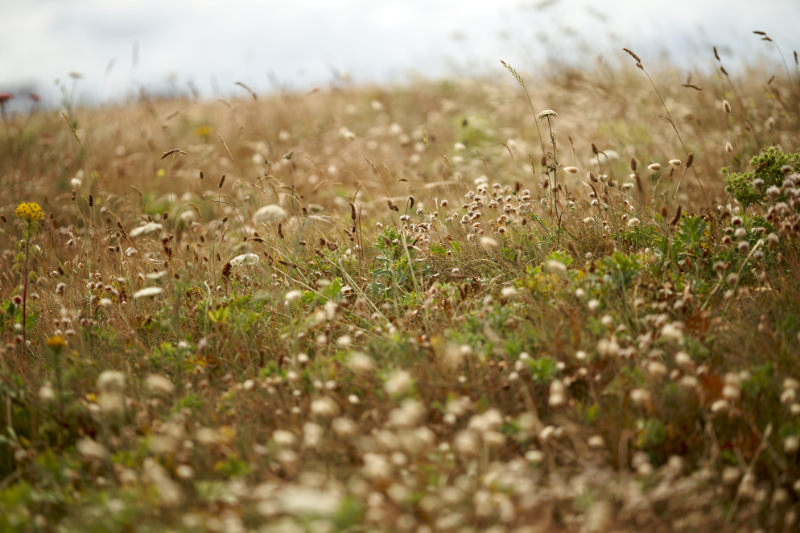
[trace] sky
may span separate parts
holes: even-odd
[[[609,62],[619,62],[623,45],[633,49],[648,62],[668,54],[681,63],[714,64],[710,46],[716,44],[731,64],[740,57],[777,53],[750,32],[764,30],[779,44],[791,63],[793,50],[800,48],[800,34],[793,28],[800,19],[800,0],[673,0],[669,1],[621,0],[595,1],[583,0],[263,0],[0,0],[0,91],[21,92],[23,87],[31,87],[56,106],[62,87],[86,102],[103,103],[128,98],[142,87],[155,94],[195,91],[205,98],[244,93],[237,80],[260,92],[284,89],[302,90],[350,81],[354,83],[404,83],[414,76],[433,78],[456,75],[503,73],[498,61],[503,58],[524,72],[558,61],[580,64],[602,57]]]

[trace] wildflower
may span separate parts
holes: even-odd
[[[638,406],[644,406],[648,405],[651,401],[651,395],[649,391],[645,389],[640,388],[636,388],[630,391],[630,395],[631,401]]]
[[[610,339],[602,339],[598,342],[597,346],[597,350],[600,355],[604,357],[613,357],[619,355],[620,351],[620,347],[615,337],[611,337]]]
[[[389,376],[384,385],[386,392],[393,396],[397,395],[401,395],[409,391],[413,385],[413,380],[411,375],[405,370],[397,370]]]
[[[681,160],[677,159],[671,159],[670,161],[669,159],[669,164],[674,167],[679,167],[681,164]]]
[[[15,212],[17,218],[23,219],[32,222],[42,220],[44,217],[41,207],[36,202],[23,202],[18,205]]]
[[[336,339],[336,342],[337,346],[344,348],[349,347],[352,342],[352,338],[348,335],[343,335]]]
[[[453,441],[453,448],[460,454],[464,456],[475,456],[479,451],[479,442],[476,434],[472,431],[467,430],[463,430],[457,433]]]
[[[638,218],[634,217],[633,217],[628,220],[627,225],[629,227],[635,227],[639,225],[640,224],[640,220]]]
[[[42,402],[49,403],[55,399],[55,393],[53,389],[52,385],[49,381],[44,383],[44,385],[39,389],[38,394],[39,398]]]
[[[284,301],[288,304],[294,303],[295,301],[299,300],[303,293],[299,290],[291,290],[286,293],[284,297]]]
[[[356,423],[352,420],[348,418],[344,417],[338,417],[333,420],[332,424],[332,428],[337,435],[344,438],[350,437],[356,433],[357,427]]]
[[[348,359],[347,366],[353,373],[361,377],[366,376],[373,372],[375,365],[372,359],[366,354],[362,352],[353,352]]]
[[[510,287],[504,287],[501,291],[501,295],[506,298],[511,298],[519,294],[519,292],[516,288],[512,287],[508,286]]]
[[[230,264],[235,267],[244,266],[254,265],[258,263],[259,259],[258,255],[251,253],[248,253],[237,256],[230,260]]]
[[[157,232],[163,229],[163,225],[159,223],[155,222],[148,222],[130,231],[129,234],[132,237],[136,237],[141,235],[145,235]]]
[[[133,294],[133,298],[136,299],[150,297],[158,295],[163,293],[163,289],[159,287],[147,287],[137,291]]]
[[[574,166],[567,166],[562,169],[567,173],[571,174],[575,174],[578,172],[578,168]]]
[[[499,245],[498,241],[491,237],[485,236],[480,238],[480,245],[484,250],[489,251],[497,248]]]
[[[330,516],[335,514],[341,505],[342,498],[338,490],[308,487],[299,485],[289,485],[282,488],[276,495],[277,504],[281,511],[291,516],[303,515],[320,516]]]
[[[320,443],[323,436],[323,428],[319,425],[313,422],[306,422],[303,426],[303,437],[305,445],[310,448],[316,448]]]
[[[774,200],[776,198],[780,195],[780,188],[774,185],[769,187],[768,187],[765,193],[767,197]]]
[[[407,399],[402,402],[401,406],[391,411],[389,415],[388,425],[392,427],[397,427],[410,428],[415,426],[425,414],[425,409],[420,401],[412,399]]]
[[[316,416],[327,418],[338,415],[339,411],[339,407],[334,400],[328,397],[322,397],[312,401],[311,406],[311,413]]]
[[[601,435],[593,435],[588,439],[587,443],[590,448],[597,449],[601,448],[605,446],[605,441]]]
[[[538,119],[542,119],[550,117],[556,118],[557,117],[557,113],[553,110],[549,109],[546,109],[538,113],[537,117]]]
[[[661,332],[661,337],[665,339],[677,342],[681,342],[683,339],[683,334],[680,327],[680,323],[670,323],[663,326]]]
[[[76,447],[77,451],[87,460],[103,460],[108,454],[106,448],[91,438],[85,437],[77,442]]]
[[[648,165],[648,169],[653,172],[656,172],[660,170],[661,169],[661,165],[659,163],[655,162]]]
[[[296,436],[292,432],[285,430],[277,430],[272,433],[272,438],[276,445],[283,447],[292,447],[296,444],[297,440]]]
[[[551,382],[549,390],[549,394],[548,405],[551,407],[557,407],[563,405],[565,402],[565,387],[562,381],[556,379]]]
[[[49,337],[46,341],[47,346],[55,350],[59,350],[63,348],[66,344],[66,340],[60,335],[54,335]]]
[[[558,260],[552,259],[545,261],[544,270],[550,273],[562,273],[566,271],[566,265]]]
[[[155,395],[168,395],[172,393],[175,387],[167,377],[156,374],[150,374],[146,379],[146,386],[151,393]]]
[[[275,204],[271,204],[262,207],[255,212],[253,216],[254,220],[258,222],[269,223],[280,223],[288,217],[288,213],[280,206]]]
[[[174,481],[170,477],[166,470],[157,462],[152,458],[148,458],[144,460],[143,469],[146,477],[150,480],[157,491],[161,504],[168,506],[175,506],[181,503],[183,496],[180,486]]]
[[[178,477],[185,480],[190,479],[194,476],[194,470],[190,465],[182,464],[176,467],[176,473]]]
[[[6,102],[10,100],[14,97],[12,93],[6,92],[0,92],[0,104],[5,104]]]
[[[103,392],[117,392],[123,390],[125,387],[125,375],[121,372],[112,370],[108,370],[101,373],[97,380],[97,388]]]

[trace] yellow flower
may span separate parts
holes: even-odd
[[[59,350],[65,346],[66,342],[62,336],[58,335],[54,335],[50,337],[46,340],[47,346],[54,349]]]
[[[45,217],[40,206],[34,202],[23,202],[17,206],[15,213],[17,218],[24,219],[31,222],[41,220]]]

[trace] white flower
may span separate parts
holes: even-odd
[[[163,289],[159,287],[148,287],[138,290],[133,294],[133,298],[136,299],[156,296],[163,293]]]
[[[156,374],[150,374],[146,379],[146,386],[151,393],[157,395],[168,395],[172,393],[175,387],[169,379],[164,376]]]
[[[575,174],[578,172],[578,168],[574,166],[565,166],[567,167],[563,167],[563,169],[566,173]]]
[[[681,330],[681,324],[673,322],[674,323],[669,323],[663,326],[661,332],[661,337],[665,339],[677,342],[681,342],[683,339],[683,334]]]
[[[347,366],[353,373],[359,376],[366,376],[373,372],[375,368],[375,364],[372,358],[362,352],[353,352],[348,359]]]
[[[299,290],[291,290],[286,293],[284,297],[285,302],[290,304],[300,299],[303,293]]]
[[[562,273],[566,271],[566,264],[554,259],[550,259],[545,262],[544,269],[546,272],[553,273]]]
[[[501,291],[501,295],[506,298],[511,298],[519,294],[519,291],[514,287],[513,287],[507,286],[509,287],[504,287]]]
[[[273,432],[272,437],[275,444],[281,447],[293,447],[297,443],[297,439],[295,435],[291,432],[286,430],[280,430],[280,429]]]
[[[410,390],[413,385],[413,380],[411,375],[405,370],[396,370],[387,380],[384,385],[384,388],[386,392],[393,396],[402,394]]]
[[[289,515],[301,515],[332,516],[340,507],[342,498],[338,491],[334,490],[327,490],[297,485],[290,485],[282,488],[276,495],[277,501],[280,509],[285,513]]]
[[[338,415],[339,411],[339,407],[334,400],[328,397],[322,397],[312,401],[311,406],[311,414],[325,418],[329,418]]]
[[[499,245],[498,241],[491,237],[485,236],[480,238],[480,246],[487,251],[491,250],[496,249]]]
[[[109,392],[122,391],[125,387],[125,376],[122,372],[111,370],[106,370],[100,374],[97,380],[97,388],[103,392]]]
[[[247,253],[235,257],[232,259],[230,261],[231,266],[237,267],[241,266],[250,265],[256,265],[259,261],[259,256],[255,254],[251,253]]]
[[[132,237],[136,237],[140,235],[146,235],[152,233],[157,232],[163,229],[163,225],[159,223],[155,222],[148,222],[130,231],[129,234]]]
[[[630,393],[630,397],[632,402],[638,406],[644,406],[650,403],[651,399],[651,395],[649,391],[645,389],[639,388],[634,388]]]
[[[94,440],[87,437],[78,441],[76,445],[77,450],[86,460],[101,460],[105,458],[108,453],[105,447]]]
[[[542,111],[537,115],[537,118],[542,119],[543,119],[547,117],[553,117],[553,118],[557,117],[557,113],[553,110],[549,109],[546,109]]]
[[[262,207],[254,213],[253,217],[256,222],[273,223],[280,223],[288,217],[288,213],[280,206],[275,204],[271,204]]]
[[[48,403],[55,399],[55,395],[54,391],[50,382],[48,380],[39,390],[39,397],[42,402]]]

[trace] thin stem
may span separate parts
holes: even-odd
[[[551,143],[553,148],[552,157],[552,164],[548,168],[548,177],[552,171],[552,178],[550,179],[553,204],[554,216],[557,222],[557,246],[559,246],[561,229],[561,213],[559,213],[557,200],[558,188],[557,171],[558,167],[557,154],[557,148],[556,139],[552,129],[551,117],[549,114],[546,118],[547,120]]]
[[[22,315],[23,353],[27,346],[27,303],[28,281],[29,276],[28,273],[28,266],[30,246],[29,247],[30,237],[28,234],[25,244],[25,256],[23,270],[23,277],[24,275],[23,286],[22,303],[23,307],[22,311]],[[30,228],[28,230],[30,233]]]
[[[522,88],[525,95],[534,118],[534,121],[539,139],[543,157],[545,154],[545,149],[543,139],[540,128],[537,121],[537,115],[530,95],[524,80],[518,72],[509,64],[502,60],[500,61],[501,65],[508,70]]]

